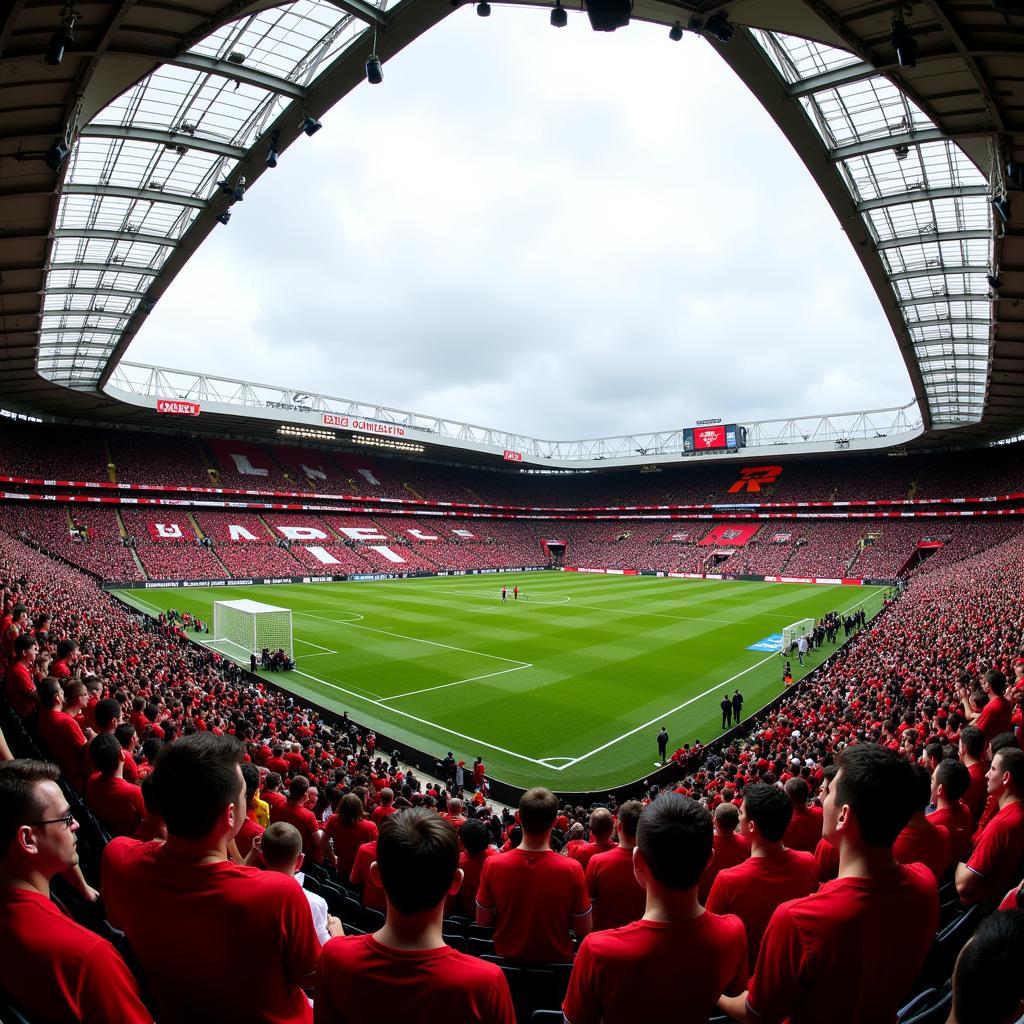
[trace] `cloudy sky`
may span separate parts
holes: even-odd
[[[738,421],[901,405],[913,396],[907,373],[876,299],[834,216],[773,122],[708,45],[691,34],[673,44],[665,29],[636,24],[610,35],[593,33],[584,15],[571,14],[564,30],[549,28],[546,11],[495,7],[489,20],[464,7],[386,64],[382,87],[363,85],[323,118],[324,130],[293,145],[234,209],[230,226],[218,228],[167,292],[127,355],[132,360],[274,383],[561,440],[677,427],[711,416]]]

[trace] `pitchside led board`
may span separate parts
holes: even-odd
[[[742,448],[745,444],[745,428],[732,424],[723,425],[719,424],[683,429],[683,444],[684,452],[689,452],[720,449],[725,450]]]

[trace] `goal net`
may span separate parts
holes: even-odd
[[[814,632],[815,624],[815,618],[806,618],[795,623],[784,627],[783,634],[782,653],[784,654],[790,651],[802,636],[807,636]]]
[[[259,656],[264,647],[272,651],[282,649],[291,658],[293,645],[291,610],[247,599],[230,601],[215,601],[214,608],[212,646],[225,645],[233,651],[240,651],[246,660],[251,653]]]

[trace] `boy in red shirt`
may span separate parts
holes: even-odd
[[[645,906],[645,892],[636,878],[633,866],[633,851],[636,844],[636,831],[643,804],[634,800],[626,802],[619,807],[616,828],[618,835],[618,846],[611,851],[592,856],[586,871],[587,886],[593,903],[594,931],[616,928],[640,919],[643,915]]]
[[[793,806],[793,814],[784,838],[785,846],[792,850],[814,852],[822,836],[822,812],[820,808],[808,803],[810,789],[805,779],[796,776],[785,783],[785,791]]]
[[[970,846],[972,824],[970,810],[962,800],[970,784],[970,775],[967,768],[959,761],[947,758],[939,763],[932,776],[931,800],[937,809],[928,815],[928,820],[935,824],[944,826],[949,833],[953,863],[961,862]]]
[[[89,747],[90,759],[97,770],[86,783],[86,800],[90,809],[109,832],[116,836],[134,836],[146,815],[146,810],[140,787],[127,782],[123,778],[125,752],[112,734],[102,734],[92,740]]]
[[[916,807],[911,765],[883,746],[859,742],[844,749],[823,807],[824,837],[840,852],[839,878],[823,885],[817,893],[785,903],[775,911],[765,932],[749,990],[739,997],[722,996],[718,1007],[739,1024],[822,1024],[858,1024],[893,1021],[933,942],[939,914],[938,889],[932,873],[923,865],[898,865],[891,848]]]
[[[734,916],[721,917],[704,909],[698,901],[697,886],[712,849],[712,827],[709,812],[694,800],[672,793],[660,796],[642,810],[637,828],[637,844],[633,857],[637,877],[646,894],[643,919],[617,929],[595,932],[584,939],[574,964],[562,1011],[568,1024],[632,1024],[671,1018],[675,1024],[705,1024],[721,992],[741,991],[746,981],[746,942],[742,923]]]
[[[309,780],[305,776],[297,775],[289,783],[289,797],[284,804],[271,805],[270,814],[270,823],[284,821],[295,826],[303,837],[303,854],[315,862],[320,862],[322,858],[321,846],[323,837],[323,832],[315,815],[306,804],[306,796],[310,788]]]
[[[427,809],[408,809],[389,816],[381,823],[377,857],[369,869],[375,881],[387,894],[387,922],[375,934],[335,938],[324,946],[316,981],[315,1024],[407,1024],[411,1021],[449,1021],[464,1024],[515,1024],[511,995],[502,971],[494,964],[454,951],[441,938],[445,896],[457,894],[461,881],[458,840],[452,826]]]
[[[915,810],[909,822],[898,836],[893,849],[894,858],[901,864],[923,863],[930,869],[938,882],[950,866],[952,859],[950,836],[947,829],[924,814],[931,796],[931,784],[927,769],[919,764],[913,764],[912,769],[914,774]]]
[[[13,760],[0,764],[0,949],[0,989],[33,1020],[86,1022],[90,1024],[151,1024],[153,1017],[142,1003],[134,977],[111,944],[66,916],[50,898],[50,878],[78,865],[75,834],[79,827],[57,782],[59,772],[55,765],[31,760]]]
[[[488,859],[484,866],[476,899],[477,925],[495,926],[494,941],[497,954],[506,958],[531,962],[569,962],[573,953],[570,931],[581,937],[590,932],[592,926],[591,905],[583,870],[577,861],[554,853],[549,844],[550,834],[558,812],[558,799],[544,787],[526,791],[520,800],[519,813],[523,836],[519,847]]]

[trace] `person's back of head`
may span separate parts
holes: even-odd
[[[933,790],[937,795],[938,787],[942,786],[942,796],[955,804],[965,795],[970,785],[970,773],[963,763],[954,759],[944,759],[937,765],[933,777]]]
[[[837,826],[826,838],[851,834],[847,827],[837,825],[844,807],[848,807],[856,824],[858,834],[864,845],[875,849],[890,848],[916,809],[918,796],[912,766],[888,748],[872,743],[857,743],[845,748],[837,758],[838,772],[830,788],[829,799],[833,804],[832,823]],[[826,834],[830,828],[829,815],[826,813]]]
[[[628,841],[635,841],[640,816],[643,810],[643,804],[637,800],[629,800],[619,806],[617,819],[620,832]]]
[[[931,799],[931,778],[929,772],[924,766],[915,763],[910,765],[912,775],[913,811],[925,811]]]
[[[260,773],[257,766],[249,762],[241,762],[240,767],[245,785],[245,797],[247,805],[251,804],[259,791],[260,785]]]
[[[640,816],[637,829],[637,846],[649,872],[656,884],[667,890],[684,891],[695,887],[711,857],[713,841],[711,817],[706,808],[697,801],[669,792],[644,808]]]
[[[114,736],[109,733],[101,733],[91,740],[89,747],[89,755],[97,770],[104,776],[110,776],[114,774],[123,760],[124,754],[123,749]]]
[[[732,802],[722,802],[715,808],[714,817],[714,825],[718,832],[724,835],[734,834],[739,824],[739,810]]]
[[[489,846],[489,836],[487,828],[482,821],[475,819],[469,819],[460,826],[458,834],[464,849],[471,856],[478,856]]]
[[[104,698],[97,702],[93,712],[96,723],[99,729],[104,731],[120,720],[122,713],[121,707],[117,701],[111,698]]]
[[[1005,693],[1007,682],[1005,675],[1000,671],[994,669],[990,669],[984,673],[984,681],[995,695],[1001,696]]]
[[[380,792],[380,801],[381,805],[386,807],[392,805],[394,801],[394,791],[388,787],[383,787]]]
[[[744,791],[744,800],[741,811],[742,818],[755,824],[759,836],[767,842],[775,843],[781,841],[793,816],[793,804],[791,798],[786,793],[774,786],[759,783],[746,787]]]
[[[590,832],[593,839],[605,841],[611,836],[614,826],[614,820],[610,811],[605,807],[597,807],[591,813],[589,819]]]
[[[238,809],[234,828],[240,827],[244,814],[243,779],[239,767],[244,751],[240,742],[232,736],[218,736],[209,732],[198,732],[163,747],[157,757],[153,775],[157,803],[161,810],[170,836],[188,840],[201,839],[211,834],[222,820],[227,807],[234,806]]]
[[[963,948],[957,960],[953,975],[953,1014],[950,1020],[957,1024],[1014,1024],[1024,1013],[1024,976],[1018,970],[1024,954],[1024,912],[1010,910],[995,913],[982,922],[972,938]]]
[[[378,840],[376,864],[382,886],[387,896],[389,907],[406,916],[436,909],[452,890],[459,859],[458,837],[450,823],[425,808],[413,808],[400,811],[387,817],[381,822]]]
[[[459,798],[452,798],[449,802],[449,813],[451,817],[458,817],[463,815],[463,801]]]
[[[549,791],[541,786],[525,791],[519,802],[520,821],[524,834],[531,836],[542,836],[550,831],[556,819],[558,810],[558,799]],[[610,827],[606,834],[610,834]]]
[[[294,876],[302,851],[302,836],[295,826],[286,822],[276,822],[269,825],[262,835],[260,851],[264,864],[269,870]]]
[[[960,742],[965,753],[972,758],[982,758],[985,746],[985,738],[983,733],[978,727],[971,725],[967,725],[962,728],[960,734]]]
[[[277,772],[268,772],[263,784],[263,790],[269,792],[277,792],[279,791],[283,781],[281,774]]]
[[[310,787],[310,782],[305,776],[297,775],[291,781],[289,785],[289,800],[294,803],[301,803],[304,799]]]
[[[788,780],[785,784],[785,792],[794,807],[803,807],[807,802],[809,795],[809,787],[806,781],[801,777],[795,777]]]
[[[338,813],[341,824],[349,827],[364,818],[364,806],[358,795],[349,793],[342,797],[338,805]]]
[[[1012,732],[1006,732],[995,735],[989,743],[989,749],[993,758],[996,753],[1008,748],[1019,748],[1019,743],[1016,735]]]
[[[60,702],[59,695],[63,693],[59,680],[52,677],[44,677],[37,685],[37,692],[40,703],[44,709],[55,708],[59,706]]]

